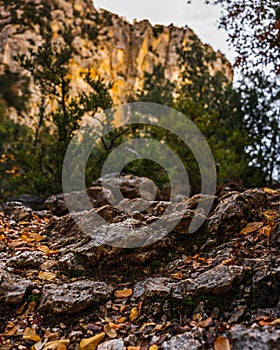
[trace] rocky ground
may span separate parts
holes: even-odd
[[[83,232],[68,213],[63,196],[53,196],[42,205],[33,203],[33,210],[19,202],[5,203],[0,212],[0,349],[69,350],[138,350],[177,349],[200,350],[204,349],[225,350],[253,349],[264,350],[280,349],[280,252],[280,192],[266,188],[227,193],[215,199],[212,210],[199,230],[193,234],[188,233],[188,227],[193,216],[200,196],[195,196],[188,201],[183,201],[184,213],[181,221],[168,236],[141,248],[117,248],[103,243],[100,236],[112,237],[118,241],[139,231],[139,227],[145,227],[164,214],[167,204],[157,192],[156,202],[145,197],[146,209],[139,214],[137,207],[143,202],[137,189],[139,182],[127,178],[122,182],[125,199],[116,209],[108,203],[98,183],[88,191],[93,206],[107,222],[90,222],[87,211],[77,213],[80,219],[92,228],[91,234]],[[121,209],[128,200],[136,208],[129,216]],[[174,203],[174,210],[170,217],[170,221],[175,219],[177,207]],[[77,193],[77,204],[81,196]]]

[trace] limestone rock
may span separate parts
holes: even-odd
[[[252,329],[247,328],[242,325],[233,326],[229,332],[229,337],[231,345],[232,350],[254,349],[263,350],[275,350],[280,348],[280,329],[275,329],[272,327],[264,327]]]
[[[10,273],[5,269],[4,265],[0,264],[0,302],[10,304],[20,304],[28,288],[30,288],[34,285],[31,281],[27,280]]]
[[[77,313],[93,305],[110,299],[113,288],[109,285],[103,282],[98,282],[90,280],[81,280],[73,282],[67,283],[61,285],[49,284],[44,285],[42,292],[42,296],[39,309],[45,312],[52,312],[58,314],[62,314],[66,312],[72,314]]]
[[[14,256],[7,260],[6,264],[7,266],[19,269],[26,268],[37,268],[42,264],[43,264],[45,260],[43,256],[43,253],[39,251],[25,251],[23,252],[17,252]]]
[[[133,299],[141,299],[153,297],[155,296],[160,298],[164,298],[170,296],[171,291],[175,284],[171,279],[163,277],[152,277],[154,278],[149,278],[139,282],[134,286],[133,293]]]
[[[162,345],[162,349],[165,350],[171,350],[169,349],[176,350],[202,350],[203,348],[201,343],[197,340],[192,338],[192,336],[188,333],[180,335],[178,335],[173,337],[169,340],[164,342]]]
[[[215,294],[221,294],[227,292],[231,288],[233,283],[237,278],[241,278],[243,270],[242,266],[233,266],[219,265],[199,275],[193,279],[188,279],[180,282],[176,287],[173,292],[174,296],[190,294],[206,294],[210,293]]]
[[[234,235],[234,233],[240,232],[241,229],[246,226],[248,222],[253,221],[258,221],[257,210],[264,208],[267,202],[266,195],[263,191],[259,190],[248,190],[243,193],[236,193],[222,200],[216,208],[213,214],[209,217],[208,222],[208,232],[213,235],[216,235],[218,239],[222,240],[224,235]]]
[[[114,339],[102,343],[98,345],[97,350],[124,350],[126,349],[124,345],[124,341],[121,339]]]
[[[73,0],[69,1],[61,0],[41,0],[31,1],[19,0],[15,2],[1,2],[0,9],[1,14],[0,27],[0,68],[3,72],[5,64],[13,71],[21,70],[14,59],[15,54],[26,53],[30,47],[35,49],[43,42],[42,33],[48,31],[52,32],[52,41],[63,40],[61,33],[67,28],[71,28],[74,39],[73,43],[77,52],[71,62],[71,69],[73,94],[86,89],[86,85],[81,75],[90,70],[92,76],[101,76],[107,81],[114,81],[113,93],[114,103],[127,102],[130,96],[142,89],[145,71],[152,73],[154,66],[160,64],[164,67],[166,78],[172,81],[178,81],[180,74],[177,61],[178,59],[177,48],[190,41],[190,37],[196,35],[189,27],[177,28],[172,25],[166,26],[159,25],[153,26],[146,20],[130,24],[125,19],[106,10],[95,10],[92,0]],[[231,82],[233,76],[233,72],[230,64],[222,53],[217,52],[217,58],[210,70],[211,74],[222,70]],[[37,88],[31,83],[30,115],[36,116],[40,99]],[[12,88],[21,94],[24,87],[18,84]],[[205,50],[214,52],[210,46],[204,44]],[[13,110],[14,118],[19,118],[15,110]],[[28,115],[25,116],[27,123]]]

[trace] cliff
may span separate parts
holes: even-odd
[[[188,43],[190,36],[195,35],[190,28],[177,28],[172,25],[167,27],[159,25],[153,26],[146,20],[131,24],[121,17],[104,10],[95,10],[92,0],[3,0],[0,6],[1,17],[0,22],[0,73],[3,74],[6,65],[13,72],[21,71],[14,57],[20,53],[26,53],[29,48],[36,48],[42,43],[44,32],[50,32],[53,40],[62,40],[61,34],[68,28],[74,38],[73,44],[77,51],[71,62],[71,68],[73,92],[83,89],[85,84],[80,74],[90,70],[93,77],[99,75],[106,80],[114,82],[112,92],[114,101],[118,103],[127,101],[129,96],[142,89],[144,77],[144,72],[152,72],[154,65],[160,64],[164,67],[166,78],[172,81],[177,81],[180,73],[178,69],[176,48]],[[221,53],[217,51],[217,60],[212,72],[222,70],[231,82],[233,73],[229,63]],[[36,88],[32,82],[30,87],[32,92],[30,99],[31,113],[35,112],[37,97]],[[10,88],[20,96],[23,92],[23,86],[17,82],[12,82]],[[11,109],[11,116],[16,118],[17,114],[15,110]],[[210,46],[205,45],[205,50],[213,50]]]

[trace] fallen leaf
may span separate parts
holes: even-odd
[[[122,323],[126,322],[127,318],[125,317],[121,317],[118,319],[117,320],[118,323]]]
[[[116,324],[112,322],[109,322],[109,326],[113,329],[117,331],[123,327],[125,325],[123,324]]]
[[[278,318],[273,321],[271,323],[272,326],[280,325],[280,318]]]
[[[96,350],[96,349],[98,345],[105,336],[106,333],[104,332],[101,333],[96,335],[90,338],[86,338],[82,339],[80,343],[80,347],[79,350]]]
[[[70,340],[68,339],[62,339],[64,340],[59,340],[53,341],[46,343],[43,349],[44,350],[58,350],[61,345],[63,345],[67,348],[68,344],[69,346]]]
[[[156,345],[151,345],[149,348],[149,350],[158,350],[158,346]]]
[[[124,289],[122,290],[116,290],[115,293],[115,297],[118,298],[127,298],[131,296],[133,292],[132,289]]]
[[[215,341],[214,344],[214,349],[217,350],[231,350],[231,347],[228,339],[224,336],[218,336]]]
[[[133,307],[130,312],[129,318],[131,322],[132,322],[138,318],[139,316],[138,308],[137,307]]]
[[[52,280],[56,278],[56,274],[51,272],[44,272],[40,271],[38,275],[38,278],[42,280],[48,280],[48,281]]]
[[[182,278],[182,272],[178,272],[178,273],[173,274],[170,276],[174,279],[181,280]]]
[[[252,222],[254,223],[249,223],[245,228],[241,230],[240,234],[244,235],[248,235],[248,234],[256,231],[265,225],[264,224],[263,222]]]
[[[205,328],[213,325],[213,321],[212,317],[210,317],[206,319],[202,321],[200,321],[197,325],[198,327]]]
[[[110,324],[106,324],[104,327],[104,331],[107,335],[109,337],[113,339],[117,337],[117,333],[115,329],[110,326]]]
[[[8,336],[12,336],[16,333],[17,329],[17,327],[13,322],[9,322],[6,327],[5,331],[5,335]]]
[[[272,188],[264,187],[263,190],[265,193],[270,194],[278,194],[280,193],[276,190],[270,189]]]
[[[128,345],[127,350],[141,350],[141,347],[139,346],[129,346]]]
[[[37,342],[41,340],[40,336],[37,335],[35,329],[28,327],[26,328],[25,329],[23,334],[23,338],[24,340],[28,340],[32,341]]]

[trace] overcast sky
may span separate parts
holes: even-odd
[[[167,25],[171,23],[177,26],[183,27],[186,25],[193,29],[203,42],[211,44],[215,50],[220,50],[226,55],[229,60],[233,61],[234,54],[228,47],[226,40],[226,32],[217,29],[217,23],[220,13],[220,8],[216,6],[205,5],[202,0],[193,0],[193,5],[187,5],[187,0],[94,0],[95,7],[107,9],[112,12],[125,17],[131,22],[136,18],[138,20],[147,19],[153,24],[163,24]]]

